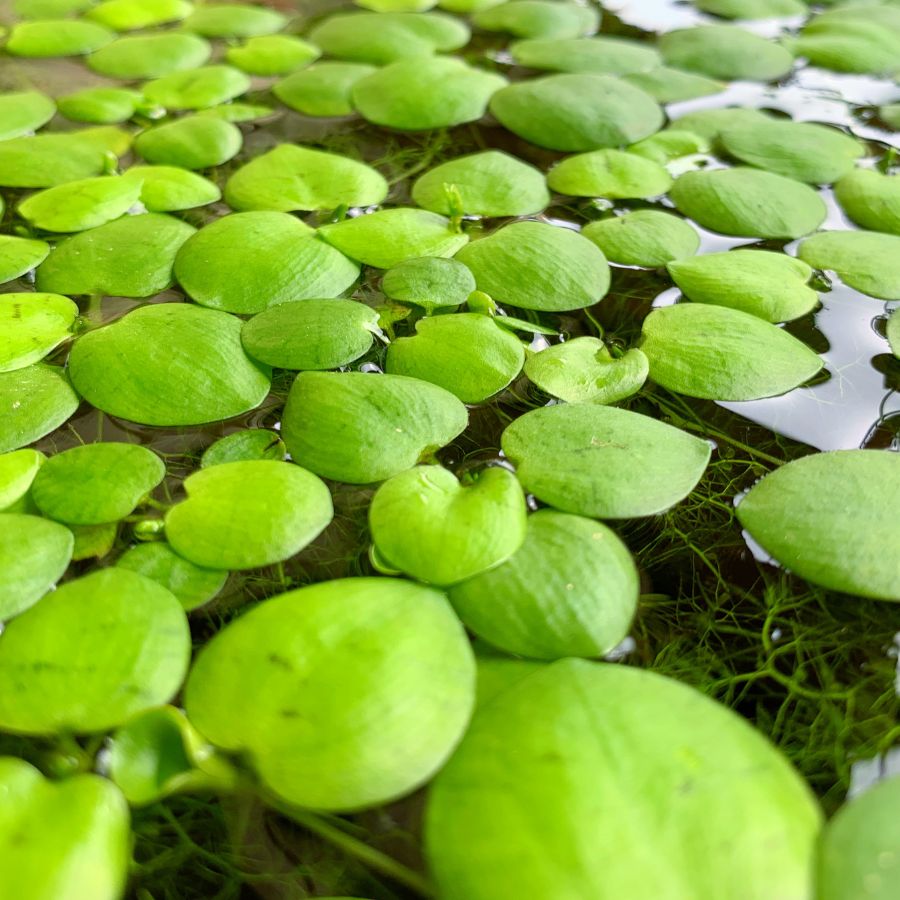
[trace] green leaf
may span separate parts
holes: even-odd
[[[271,117],[277,116],[278,112],[271,107],[259,104],[229,102],[198,111],[198,115],[217,118],[234,123],[248,122]]]
[[[456,260],[437,257],[421,257],[406,260],[389,269],[383,276],[381,287],[386,297],[405,303],[411,303],[423,307],[428,312],[438,308],[455,307],[461,305],[476,288],[474,276],[464,264]]]
[[[280,461],[284,460],[286,449],[277,432],[259,428],[251,428],[230,434],[214,442],[204,451],[200,461],[201,468],[230,462],[273,459]]]
[[[50,256],[37,270],[36,282],[38,290],[73,295],[106,295],[128,297],[147,297],[165,290],[173,282],[173,263],[179,249],[195,231],[193,227],[173,217],[152,213],[141,215],[127,216],[75,235],[59,243]]]
[[[131,166],[120,178],[141,183],[140,201],[149,212],[168,212],[194,208],[216,202],[221,198],[221,193],[214,183],[196,173],[172,166]]]
[[[351,96],[352,87],[360,79],[375,72],[375,67],[363,64],[325,61],[293,74],[274,85],[272,90],[276,97],[289,107],[307,116],[346,116],[354,112]]]
[[[420,57],[440,52],[450,52],[468,44],[470,33],[468,27],[456,18],[438,13],[383,13],[351,12],[332,15],[314,27],[307,37],[327,55],[339,59],[378,65],[384,65],[406,57]]]
[[[550,900],[589,896],[595,900],[618,898],[810,897],[812,860],[822,817],[812,793],[784,756],[742,718],[687,685],[638,668],[576,660],[560,660],[514,682],[481,708],[456,753],[430,787],[425,826],[426,855],[442,900],[497,900],[530,896]]]
[[[412,198],[417,205],[443,215],[473,215],[489,217],[524,216],[542,212],[551,202],[543,172],[504,152],[493,149],[452,159],[430,170],[416,180],[412,187]],[[458,197],[460,209],[453,208]]]
[[[351,87],[351,102],[364,118],[375,124],[401,130],[421,130],[450,127],[478,120],[483,116],[492,95],[507,84],[506,79],[500,75],[471,67],[460,59],[448,57],[401,59],[357,81]]]
[[[668,129],[657,133],[634,144],[627,148],[628,153],[637,155],[656,162],[661,165],[665,165],[669,162],[687,156],[708,153],[711,149],[708,140],[692,132],[673,129]]]
[[[46,458],[40,451],[32,449],[23,449],[0,454],[0,511],[11,512],[31,511],[31,505],[26,510],[26,502],[30,500],[28,493],[35,476]]]
[[[512,422],[504,431],[500,442],[525,489],[539,499],[563,511],[596,518],[629,518],[658,514],[681,500],[693,490],[705,470],[712,451],[709,443],[653,418],[613,407],[591,404],[549,406],[531,411]]]
[[[842,209],[853,222],[866,229],[900,235],[900,175],[885,175],[875,170],[867,169],[856,169],[839,180],[835,186],[835,196]]]
[[[60,113],[70,120],[96,124],[115,124],[127,121],[134,115],[137,108],[143,101],[142,95],[138,92],[130,89],[100,86],[81,90],[59,98],[57,102]]]
[[[150,164],[168,165],[188,169],[203,169],[221,165],[234,157],[240,151],[243,139],[240,130],[232,123],[210,116],[191,115],[157,126],[141,133],[135,140],[135,151]]]
[[[340,373],[305,372],[298,375],[291,389],[282,419],[282,435],[292,457],[297,463],[323,477],[353,484],[364,484],[384,480],[416,465],[425,454],[449,443],[466,428],[468,417],[464,405],[452,394],[442,388],[417,379],[394,375],[379,375],[356,372]]]
[[[53,100],[39,91],[29,90],[0,95],[0,141],[18,137],[35,131],[51,119],[56,111],[56,106]]]
[[[139,711],[164,703],[178,690],[187,671],[190,653],[190,636],[184,611],[170,591],[144,577],[120,568],[106,568],[66,583],[9,623],[0,636],[0,727],[9,732],[36,735],[103,732],[117,725]]]
[[[73,525],[69,526],[75,538],[75,543],[72,555],[72,560],[77,561],[95,558],[99,559],[105,557],[113,548],[118,532],[118,522],[96,525]]]
[[[817,269],[835,271],[846,284],[868,295],[887,300],[900,299],[900,236],[864,231],[829,231],[814,235],[801,243],[798,249],[799,258]]]
[[[662,126],[664,119],[662,110],[648,94],[623,80],[609,76],[590,74],[560,74],[518,82],[500,90],[491,98],[490,110],[500,123],[515,134],[538,146],[561,151],[574,152],[617,147],[633,143],[654,133]]]
[[[21,900],[41,900],[52,897],[67,900],[116,900],[123,895],[129,868],[132,838],[127,804],[119,790],[107,780],[93,774],[78,774],[56,784],[47,780],[25,760],[4,756],[0,760],[0,792],[5,799],[0,817],[0,859],[4,872],[4,892]]]
[[[668,104],[701,98],[722,92],[727,87],[724,82],[693,73],[665,66],[661,66],[648,71],[631,73],[623,77],[627,82],[643,90],[660,104]]]
[[[86,11],[86,17],[116,31],[129,31],[151,27],[181,20],[192,12],[193,4],[184,0],[104,0]]]
[[[37,603],[55,584],[65,572],[72,555],[74,541],[71,531],[61,525],[36,516],[0,512],[0,621],[10,619]],[[18,451],[24,453],[34,451]]]
[[[333,581],[296,590],[262,603],[220,632],[200,653],[187,685],[185,703],[190,720],[214,745],[248,754],[264,785],[283,799],[298,806],[324,810],[351,810],[374,806],[408,793],[427,781],[444,762],[465,730],[474,701],[474,662],[467,636],[441,593],[421,585],[385,578],[359,578]],[[264,693],[253,687],[265,683]]]
[[[94,443],[74,447],[50,457],[38,473],[32,487],[32,499],[43,515],[66,524],[79,525],[95,525],[118,521],[129,515],[152,490],[162,482],[166,471],[164,463],[156,454],[141,445],[124,443]]]
[[[291,463],[268,460],[254,460],[225,463],[196,471],[183,482],[188,498],[170,509],[166,517],[166,536],[174,551],[197,565],[209,568],[242,570],[275,564],[295,555],[317,537],[333,519],[333,509],[330,493],[324,483],[313,474]]]
[[[573,196],[602,197],[615,199],[628,198],[648,198],[664,194],[672,184],[672,177],[660,164],[632,153],[609,149],[580,154],[562,160],[551,169],[547,177],[548,187],[559,193]]]
[[[896,514],[900,504],[900,457],[887,451],[855,450],[812,454],[779,467],[757,483],[737,506],[737,517],[750,536],[784,567],[811,582],[833,590],[881,600],[900,600],[900,558],[887,551],[885,542],[896,528]]]
[[[378,488],[369,510],[369,525],[376,550],[391,566],[422,582],[445,586],[463,581],[500,564],[518,550],[525,538],[527,511],[521,487],[513,474],[503,468],[489,467],[461,484],[452,472],[435,465],[419,466],[394,476]]]
[[[347,256],[363,264],[386,270],[408,259],[427,256],[452,257],[468,242],[468,236],[453,229],[450,221],[442,216],[423,210],[401,207],[381,210],[320,227],[319,233],[325,241]]]
[[[620,643],[627,633],[637,605],[639,582],[637,569],[625,545],[611,529],[595,521],[545,508],[528,517],[526,538],[520,549],[501,565],[453,587],[448,593],[453,607],[469,629],[498,648],[517,655],[547,659],[575,656],[600,657]]]
[[[58,294],[34,293],[1,293],[0,298],[0,328],[4,336],[0,349],[0,373],[23,368],[39,361],[70,336],[78,311],[77,306],[69,299]]]
[[[79,404],[79,397],[72,388],[62,368],[39,363],[19,370],[0,374],[0,453],[26,446],[55,430],[72,416]]]
[[[896,130],[900,129],[900,103],[881,105],[878,109],[878,115],[891,129]]]
[[[896,813],[900,805],[900,777],[895,775],[885,779],[863,793],[849,800],[826,826],[821,840],[817,872],[817,900],[850,900],[857,897],[872,900],[890,900],[900,894],[900,860],[896,851],[900,843],[900,827]]]
[[[36,228],[53,232],[77,232],[97,227],[122,216],[139,200],[141,184],[115,176],[105,176],[74,181],[44,190],[30,196],[18,205],[18,213]]]
[[[525,364],[525,374],[535,384],[550,395],[571,403],[583,403],[588,402],[606,404],[614,403],[638,392],[646,380],[649,369],[648,359],[641,350],[631,349],[619,358],[614,358],[602,340],[591,337],[579,337],[547,348],[529,356]]]
[[[82,132],[70,132],[62,134],[52,134],[46,133],[0,141],[0,185],[15,188],[45,188],[100,174],[106,165],[106,156],[103,150],[91,141],[81,138]]]
[[[243,326],[242,341],[247,354],[273,367],[296,370],[319,370],[334,369],[348,364],[366,353],[371,347],[374,335],[378,330],[378,312],[355,300],[333,299],[309,299],[277,305],[255,316]]]
[[[729,25],[706,25],[671,31],[660,36],[659,47],[666,65],[699,73],[715,79],[753,81],[772,81],[786,75],[793,66],[792,54],[778,44],[743,29]]]
[[[90,6],[95,0],[13,0],[12,7],[17,17],[24,19],[44,19],[61,17],[81,12]]]
[[[196,609],[209,601],[221,591],[228,577],[228,571],[201,567],[180,556],[166,542],[151,542],[132,547],[123,554],[116,563],[117,567],[136,572],[163,586],[175,596],[186,611]]]
[[[259,313],[271,305],[300,299],[338,296],[358,278],[358,266],[317,236],[308,226],[289,214],[275,211],[254,211],[225,216],[207,225],[184,245],[175,261],[175,276],[188,295],[201,305],[242,314]],[[216,260],[216,266],[208,265],[211,258]]]
[[[840,72],[880,75],[889,75],[896,71],[898,55],[900,55],[900,34],[873,21],[861,20],[846,20],[832,23],[812,29],[808,27],[797,37],[788,42],[788,47],[795,55],[806,58],[811,65]]]
[[[509,50],[515,62],[527,68],[565,72],[625,75],[654,69],[662,63],[657,51],[649,44],[624,38],[603,36],[594,38],[546,39],[522,40],[510,45]]]
[[[475,404],[483,402],[505,388],[517,377],[524,363],[524,347],[519,339],[496,323],[492,317],[474,313],[459,313],[420,319],[416,324],[416,335],[395,340],[389,347],[386,359],[386,372],[408,376],[442,386],[465,403]]]
[[[762,128],[773,121],[778,121],[768,114],[754,108],[734,107],[717,108],[697,110],[675,119],[669,127],[672,129],[692,132],[711,142],[718,138],[722,132],[730,128],[737,128],[746,125],[756,125]]]
[[[199,6],[184,22],[185,29],[210,38],[245,38],[254,36],[271,34],[280,30],[286,23],[286,17],[276,10],[254,5],[236,3],[222,4],[206,3]]]
[[[250,78],[239,70],[227,65],[207,65],[185,71],[176,71],[149,82],[143,86],[143,93],[147,100],[170,109],[197,109],[214,106],[232,99],[246,92],[250,87]]]
[[[826,218],[826,207],[820,196],[809,186],[783,176],[747,167],[685,172],[677,179],[670,192],[670,197],[679,211],[693,219],[701,226],[720,233],[747,237],[793,239],[807,234],[817,229]]]
[[[510,0],[501,4],[477,10],[473,16],[473,23],[482,30],[505,32],[521,38],[533,38],[558,39],[575,38],[595,33],[600,25],[600,14],[596,9],[563,0]]]
[[[811,268],[800,260],[785,254],[759,250],[736,249],[728,252],[710,253],[670,262],[667,268],[672,279],[686,297],[692,301],[737,309],[773,323],[793,320],[809,313],[818,304],[818,294],[808,283],[813,274]]]
[[[893,353],[900,360],[900,316],[895,311],[889,318],[886,327],[886,336]]]
[[[609,268],[602,253],[595,245],[572,230],[540,222],[517,222],[506,226],[462,249],[457,256],[474,274],[478,289],[488,294],[497,301],[525,309],[556,311],[586,308],[598,302],[607,292],[609,285]]]
[[[101,329],[88,332],[76,341],[69,356],[69,369],[73,382],[93,406],[111,415],[147,425],[167,426],[194,425],[230,418],[260,406],[270,390],[269,370],[247,357],[240,343],[241,320],[233,316],[187,304],[168,303],[143,306]]]
[[[240,167],[229,179],[225,188],[225,200],[234,210],[279,210],[283,212],[333,209],[340,206],[361,207],[377,205],[387,197],[388,183],[376,169],[348,157],[289,144],[281,144]]]
[[[6,42],[5,47],[6,52],[15,56],[41,58],[76,56],[88,54],[110,43],[116,37],[113,32],[98,24],[82,20],[62,19],[43,19],[38,21],[21,22],[14,25]]]
[[[787,332],[754,315],[722,306],[699,303],[685,303],[653,310],[643,321],[641,347],[650,362],[650,379],[668,390],[689,396],[720,401],[745,401],[780,395],[806,382],[822,369],[824,362],[813,350]]]
[[[704,12],[726,19],[752,20],[799,16],[805,17],[809,12],[809,7],[801,0],[695,0],[696,7]]]
[[[0,284],[17,279],[34,269],[46,258],[50,250],[50,245],[41,240],[29,239],[6,235],[0,235]]]
[[[319,57],[320,53],[318,48],[306,41],[291,35],[264,35],[249,38],[243,46],[229,48],[224,55],[227,61],[248,74],[262,77],[286,75],[296,69],[309,64]]]
[[[744,125],[725,129],[718,138],[727,153],[746,163],[794,179],[814,184],[830,184],[851,171],[855,160],[866,153],[865,147],[859,140],[835,128],[804,122],[775,121],[763,124]]]
[[[670,261],[692,256],[700,247],[700,236],[690,224],[677,216],[655,209],[635,211],[589,223],[581,231],[582,235],[597,245],[611,262],[623,265],[635,265],[654,268],[663,266]]]
[[[88,62],[89,67],[102,75],[125,80],[158,78],[174,72],[193,69],[203,65],[209,58],[211,51],[209,43],[196,35],[171,31],[122,37],[90,55]]]

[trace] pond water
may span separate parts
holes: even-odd
[[[788,754],[831,810],[842,800],[853,775],[865,781],[900,735],[897,689],[900,605],[835,595],[811,586],[773,565],[746,540],[733,514],[735,500],[775,465],[815,450],[881,448],[900,451],[900,362],[891,356],[882,334],[890,304],[864,296],[827,272],[817,283],[822,307],[786,327],[824,356],[828,374],[779,398],[729,403],[698,401],[650,388],[626,404],[710,439],[717,447],[707,474],[687,500],[665,515],[618,525],[641,568],[643,598],[634,629],[617,656],[692,683],[741,712]],[[521,141],[492,121],[424,134],[401,134],[367,124],[358,118],[310,119],[285,109],[269,91],[274,79],[255,79],[248,102],[268,103],[277,111],[267,119],[241,125],[245,143],[238,157],[206,175],[221,185],[236,168],[279,142],[295,142],[346,153],[375,164],[393,184],[387,205],[405,204],[412,179],[430,166],[477,149],[501,148],[545,170],[561,156]],[[875,166],[900,139],[877,118],[877,105],[900,100],[900,88],[893,82],[800,66],[780,84],[734,83],[719,95],[668,106],[670,119],[700,109],[730,106],[758,107],[805,121],[835,125],[868,142],[868,165]],[[285,586],[371,572],[365,518],[371,489],[334,484],[336,522],[322,537],[283,567],[233,575],[218,600],[190,616],[195,642],[202,642],[248,603],[279,593]],[[83,404],[76,416],[36,446],[49,453],[101,439],[141,442],[164,457],[170,470],[160,500],[178,497],[182,478],[196,469],[200,453],[217,438],[249,426],[277,428],[292,375],[284,372],[275,378],[272,395],[260,408],[236,420],[190,429],[145,428],[112,418]],[[665,272],[614,266],[612,289],[600,304],[582,312],[528,315],[568,337],[601,334],[623,347],[633,345],[648,310],[676,302],[679,296]],[[549,401],[523,377],[492,402],[470,410],[470,429],[440,453],[440,462],[457,471],[500,458],[499,435],[510,419]],[[715,20],[684,3],[661,0],[611,0],[605,5],[601,33],[648,39],[658,33]],[[0,60],[0,89],[40,88],[53,95],[107,82],[76,61],[11,60]],[[415,865],[419,799],[356,818],[382,848]],[[142,304],[185,300],[177,287],[145,302],[107,296],[80,303],[89,326],[111,321]],[[196,806],[173,806],[201,850],[157,864],[168,878],[220,849],[202,827],[192,830]],[[152,810],[139,819],[139,858],[155,859],[173,833],[171,814]],[[556,197],[544,218],[576,228],[602,215],[609,205]],[[477,33],[464,56],[491,61],[512,80],[524,73],[502,62],[505,37]],[[308,839],[283,827],[266,832],[267,853],[282,862],[309,851]],[[703,252],[749,246],[781,249],[785,242],[754,242],[701,232]],[[385,305],[378,271],[366,270],[353,296],[379,309]],[[225,864],[180,896],[211,896],[234,876]],[[753,22],[746,26],[767,38],[799,27],[800,19]],[[231,211],[222,203],[179,214],[196,227]],[[314,0],[299,9],[308,22],[345,4]],[[378,346],[351,368],[382,367],[385,349]],[[849,227],[826,188],[830,227]],[[15,192],[6,192],[5,233],[14,227]],[[109,561],[134,541],[133,533],[125,526]],[[382,885],[362,884],[374,897],[404,896]],[[643,202],[615,204],[617,210],[667,205]],[[0,291],[31,290],[26,280],[3,285]],[[77,574],[98,565],[89,560],[72,568]],[[490,221],[466,227],[493,229],[504,223]],[[76,127],[57,117],[54,129]],[[2,2],[0,16],[9,20],[9,3]],[[49,362],[65,361],[64,347]],[[397,324],[397,335],[408,333],[407,323]]]

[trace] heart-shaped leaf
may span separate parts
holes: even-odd
[[[70,336],[79,309],[71,300],[58,294],[38,293],[0,293],[0,322],[4,335],[4,340],[0,347],[0,372],[6,372],[25,367],[41,360]]]
[[[149,212],[167,212],[188,209],[213,203],[221,198],[221,193],[214,183],[195,173],[173,166],[145,166],[137,165],[129,168],[121,177],[139,182],[141,186],[140,200]]]
[[[289,803],[317,809],[350,810],[376,805],[413,791],[439,769],[466,728],[474,700],[474,665],[468,639],[442,594],[424,586],[392,579],[342,579],[293,591],[262,603],[219,633],[199,654],[187,686],[185,702],[189,718],[209,741],[225,749],[247,752],[265,785]],[[253,686],[266,684],[262,694]]]
[[[77,340],[69,356],[69,369],[73,382],[93,406],[110,414],[147,425],[193,425],[230,418],[259,406],[270,391],[269,370],[247,357],[240,343],[241,321],[234,316],[185,304],[154,304],[137,309],[104,328],[87,333]]]
[[[630,518],[657,514],[673,506],[693,490],[706,468],[712,450],[709,443],[653,418],[618,408],[592,404],[550,406],[533,410],[513,421],[502,434],[501,447],[517,469],[517,475],[525,488],[539,499],[563,511],[598,518]]]
[[[246,92],[250,86],[250,79],[246,74],[233,67],[225,65],[207,65],[184,71],[174,71],[144,85],[142,89],[147,100],[169,109],[199,109],[223,103]]]
[[[527,509],[521,487],[513,474],[500,467],[486,468],[471,480],[460,483],[454,474],[438,466],[419,466],[393,477],[380,486],[369,509],[369,524],[377,553],[390,565],[420,581],[444,586],[463,581],[500,564],[518,550],[525,538]]]
[[[217,465],[229,462],[272,459],[281,461],[285,459],[286,449],[277,432],[259,428],[252,428],[232,433],[216,441],[205,450],[200,461],[201,468]]]
[[[232,123],[210,116],[193,115],[181,118],[142,132],[135,140],[135,149],[142,158],[152,164],[166,165],[189,169],[203,169],[221,165],[234,157],[241,150],[242,138],[240,130]]]
[[[466,266],[457,260],[438,257],[421,257],[403,261],[385,272],[382,281],[382,290],[387,297],[405,303],[411,303],[424,308],[429,312],[442,307],[455,307],[461,305],[476,288],[474,276]]]
[[[80,399],[73,389],[63,369],[59,367],[39,363],[17,370],[0,374],[0,453],[26,446],[53,431],[71,417],[79,405]]]
[[[627,548],[611,529],[595,521],[545,508],[529,516],[525,540],[520,549],[501,565],[453,587],[448,596],[464,623],[481,638],[512,654],[553,660],[571,656],[598,657],[608,652],[625,638],[637,605],[639,577]]]
[[[193,34],[171,31],[122,37],[90,55],[88,65],[95,71],[103,75],[124,80],[158,78],[174,72],[194,69],[202,65],[210,58],[211,48],[207,41]]]
[[[636,154],[615,150],[598,150],[566,158],[552,168],[547,177],[547,183],[552,190],[566,195],[613,198],[647,198],[664,194],[672,184],[672,176],[659,164]]]
[[[376,71],[375,67],[364,64],[325,61],[291,75],[273,86],[273,94],[287,106],[307,116],[344,116],[352,114],[354,109],[351,99],[352,86],[360,79]]]
[[[165,477],[165,465],[156,454],[141,445],[108,442],[80,445],[50,457],[36,476],[32,489],[32,498],[43,515],[64,523],[75,525],[94,525],[118,521],[131,513],[145,495],[149,494]]]
[[[900,601],[900,559],[884,549],[896,525],[896,514],[900,504],[900,456],[875,449],[817,453],[788,463],[768,474],[750,490],[737,507],[737,517],[753,538],[782,565],[809,581],[834,590],[884,600]]]
[[[282,434],[293,460],[323,477],[354,484],[364,484],[383,480],[412,467],[428,452],[447,444],[465,429],[468,418],[465,407],[454,395],[440,387],[412,378],[396,375],[375,375],[356,372],[344,373],[303,372],[295,379],[282,417]]]
[[[38,735],[106,731],[139,711],[166,702],[180,686],[186,672],[190,654],[190,636],[184,611],[172,593],[147,578],[121,568],[106,568],[66,583],[7,624],[0,638],[0,727],[11,732]]]
[[[589,223],[582,230],[581,234],[597,245],[611,262],[624,265],[635,265],[647,267],[660,267],[671,261],[692,256],[700,247],[700,236],[690,224],[674,215],[654,209],[635,211]]]

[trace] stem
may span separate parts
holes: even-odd
[[[293,821],[332,844],[370,868],[403,885],[423,897],[433,897],[433,891],[430,885],[422,875],[405,866],[396,860],[329,823],[313,812],[293,806],[272,796],[265,796],[266,803]]]

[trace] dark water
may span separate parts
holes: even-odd
[[[619,527],[641,567],[643,598],[633,633],[617,655],[627,663],[649,667],[694,684],[744,714],[792,758],[831,810],[842,800],[852,780],[857,786],[898,762],[888,751],[900,740],[897,653],[900,642],[900,606],[840,596],[812,588],[769,563],[744,538],[733,516],[733,500],[779,463],[815,450],[864,447],[900,449],[900,367],[882,338],[886,312],[894,305],[863,296],[827,273],[819,284],[822,308],[787,327],[825,357],[828,375],[782,397],[743,403],[716,404],[678,397],[650,387],[628,405],[712,439],[717,448],[708,474],[690,497],[669,514]],[[241,125],[246,140],[240,156],[207,175],[221,185],[238,166],[278,143],[292,141],[342,152],[377,164],[393,184],[388,205],[406,204],[412,179],[433,164],[486,147],[504,149],[546,170],[560,155],[527,144],[490,121],[425,135],[403,135],[355,119],[313,120],[283,109],[269,92],[271,80],[257,79],[247,101],[269,103],[278,112],[266,120]],[[801,120],[833,124],[867,141],[873,166],[900,137],[881,126],[874,107],[900,98],[899,87],[886,81],[801,67],[776,86],[736,82],[721,94],[667,107],[671,119],[697,109],[736,105],[764,108]],[[317,542],[282,567],[232,576],[219,599],[190,617],[199,644],[244,606],[301,583],[370,572],[365,518],[371,489],[333,484],[336,521]],[[236,420],[190,429],[149,428],[114,419],[84,404],[69,422],[36,445],[49,454],[97,439],[140,442],[165,457],[170,474],[157,499],[172,502],[206,446],[225,434],[247,427],[279,428],[279,415],[293,376],[281,373],[262,407]],[[237,896],[234,872],[195,852],[158,862],[182,838],[170,829],[173,808],[203,852],[225,859],[223,824],[217,833],[211,808],[177,800],[166,809],[152,809],[138,817],[138,858],[151,867],[137,882],[154,897]],[[649,309],[677,301],[678,293],[665,273],[616,266],[609,296],[589,310],[558,315],[526,314],[568,336],[600,334],[624,347],[633,344]],[[444,464],[456,470],[498,459],[500,434],[509,420],[548,400],[522,377],[493,402],[471,410],[471,428],[439,456]],[[650,40],[652,33],[712,20],[689,5],[658,0],[611,0],[600,32]],[[0,88],[35,86],[55,95],[106,82],[76,60],[0,60]],[[416,866],[419,800],[355,818],[373,843]],[[285,823],[266,820],[253,835],[291,860],[322,852],[330,867],[335,860]],[[147,301],[110,297],[79,303],[89,327],[116,319],[142,303],[185,300],[177,287]],[[374,898],[404,895],[354,871],[303,883],[316,894],[356,890]],[[608,212],[610,204],[557,197],[544,218],[575,228]],[[503,36],[477,34],[463,55],[495,66],[513,79],[527,73],[503,64]],[[70,576],[109,563],[135,540],[134,523],[126,523],[110,556],[75,564]],[[374,307],[384,306],[377,272],[368,270],[353,295]],[[704,252],[743,246],[781,247],[702,232]],[[181,214],[197,227],[230,210],[219,204]],[[766,37],[800,25],[796,19],[745,24]],[[307,20],[343,4],[327,2],[301,4]],[[850,227],[825,189],[830,212],[827,227]],[[352,367],[380,367],[384,351],[379,346]],[[14,225],[15,192],[6,192],[5,231]],[[473,234],[503,222],[467,223]],[[2,291],[30,290],[25,281],[1,286]],[[303,896],[276,892],[256,884],[263,896]],[[172,894],[162,879],[175,878],[179,889]],[[52,129],[79,127],[57,118]],[[64,363],[65,346],[48,361]],[[617,202],[616,209],[652,206]],[[26,756],[41,749],[19,748]]]

